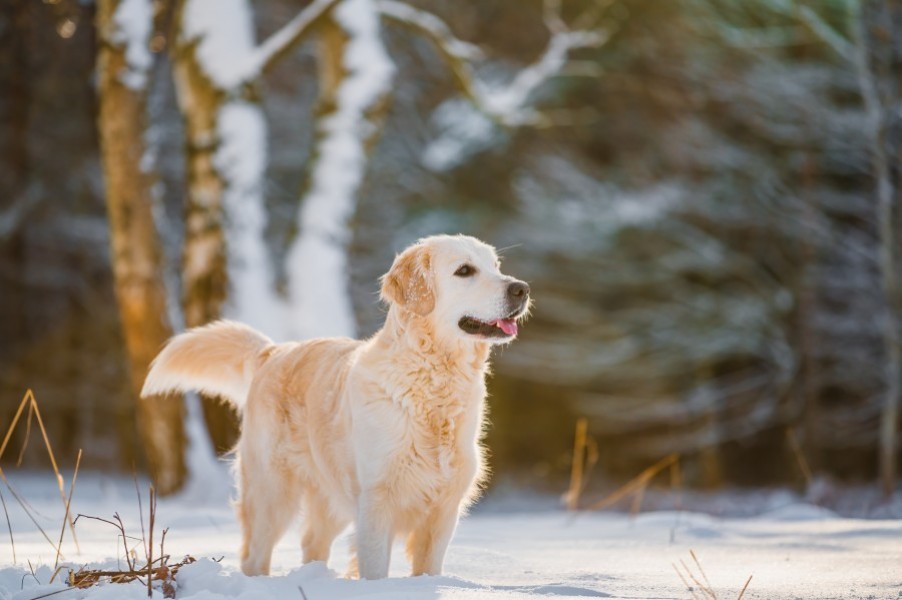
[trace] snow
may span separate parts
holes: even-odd
[[[367,162],[366,145],[375,133],[375,126],[369,121],[368,114],[389,90],[394,67],[386,52],[381,39],[379,19],[373,0],[345,0],[334,9],[334,18],[348,35],[343,62],[347,73],[338,87],[335,110],[319,122],[319,138],[309,191],[304,199],[299,215],[299,236],[289,251],[286,268],[291,299],[291,322],[297,329],[292,336],[299,339],[321,336],[355,336],[356,325],[348,289],[348,268],[347,247],[350,241],[349,221],[356,210],[356,196],[364,176]]]
[[[183,29],[182,35],[188,40],[198,40],[196,55],[205,72],[221,90],[230,90],[242,82],[243,73],[237,66],[243,64],[253,53],[255,45],[251,7],[247,0],[190,0],[185,3],[182,21]]]
[[[111,41],[118,44],[125,44],[125,55],[127,70],[120,74],[120,79],[124,85],[134,90],[143,89],[146,85],[148,73],[152,65],[152,57],[149,50],[149,43],[153,19],[153,11],[151,0],[122,0],[115,12],[113,18],[113,31],[111,35]]]
[[[443,20],[432,14],[418,9],[406,3],[393,0],[376,0],[378,9],[382,15],[415,25],[419,29],[430,32],[432,36],[441,41],[442,51],[449,54],[459,61],[474,61],[483,59],[484,55],[481,49],[474,44],[456,38],[448,26]]]
[[[312,25],[314,21],[335,4],[338,0],[314,0],[284,26],[269,37],[249,56],[243,62],[235,76],[244,82],[257,78],[271,61],[281,52],[290,47],[296,37]]]
[[[198,63],[213,83],[229,94],[219,109],[217,134],[219,142],[214,159],[215,167],[224,179],[223,204],[226,217],[226,231],[230,292],[223,316],[246,322],[277,341],[285,340],[284,318],[286,303],[277,295],[274,268],[265,240],[266,220],[263,184],[267,161],[267,125],[260,103],[242,99],[236,90],[241,83],[254,79],[258,73],[250,73],[242,66],[253,60],[257,50],[253,27],[253,16],[248,0],[191,0],[186,3],[183,21],[183,34],[187,40],[197,40],[196,55]]]
[[[560,598],[690,598],[671,565],[682,560],[697,573],[689,553],[693,549],[719,598],[735,598],[749,576],[754,576],[744,598],[755,599],[898,598],[902,592],[902,521],[842,518],[824,508],[800,503],[788,493],[772,497],[783,502],[752,518],[719,518],[691,512],[664,511],[644,513],[634,518],[618,513],[585,513],[574,516],[550,507],[547,502],[524,502],[522,498],[487,500],[462,522],[446,557],[445,576],[409,578],[401,544],[396,545],[389,579],[377,581],[346,580],[341,575],[348,565],[348,532],[334,544],[331,564],[315,563],[301,567],[298,537],[290,534],[276,547],[272,577],[247,578],[238,571],[239,530],[225,497],[161,499],[156,517],[159,527],[170,527],[165,546],[175,562],[188,553],[199,561],[182,569],[177,576],[178,598],[197,600],[303,598],[310,600],[385,599],[436,600]],[[13,565],[8,541],[0,544],[0,599],[27,600],[65,587],[58,580],[49,585],[55,552],[6,492],[19,564]],[[140,536],[134,487],[130,479],[82,472],[73,499],[73,512],[108,518],[118,511],[125,521],[128,534]],[[115,529],[100,522],[81,519],[76,526],[82,553],[77,554],[68,533],[63,548],[67,565],[116,568],[122,544]],[[31,503],[51,538],[57,538],[64,511],[51,473],[13,473],[7,476]],[[136,583],[61,592],[59,598],[146,598],[146,589]],[[35,567],[34,577],[26,561]]]
[[[534,123],[534,115],[528,108],[529,100],[538,88],[562,70],[566,64],[569,52],[575,48],[601,46],[607,39],[607,35],[600,31],[567,31],[553,33],[544,54],[534,63],[520,71],[508,85],[495,91],[485,97],[484,101],[491,112],[504,117],[507,125],[514,126]]]
[[[553,124],[535,108],[537,91],[548,81],[564,72],[573,50],[599,47],[608,41],[608,33],[603,30],[569,30],[562,23],[551,28],[551,36],[542,54],[536,61],[520,70],[506,83],[484,81],[477,78],[468,64],[473,59],[461,53],[461,42],[442,29],[431,35],[438,38],[444,53],[470,73],[472,79],[465,94],[466,100],[455,98],[442,103],[434,113],[432,119],[434,127],[439,130],[439,135],[425,147],[422,163],[425,167],[436,172],[448,171],[474,155],[503,140],[502,128],[513,129],[526,126],[543,126]],[[436,26],[415,11],[406,11],[396,8],[393,0],[383,0],[382,10],[387,14],[419,25],[423,30],[436,31]]]
[[[218,121],[220,142],[214,159],[216,167],[225,178],[226,186],[223,192],[223,203],[226,216],[226,231],[230,292],[224,315],[239,320],[261,331],[272,339],[281,340],[285,337],[284,318],[285,304],[276,292],[273,264],[265,241],[266,219],[263,184],[265,175],[267,152],[267,126],[260,104],[241,100],[225,102],[220,109]]]
[[[484,113],[480,111],[469,101],[462,98],[452,98],[441,103],[433,113],[431,120],[434,128],[438,129],[438,135],[425,146],[421,163],[427,168],[435,172],[448,172],[474,155],[491,147],[500,133],[495,123]]]

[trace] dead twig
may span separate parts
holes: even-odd
[[[80,518],[95,520],[108,524],[119,530],[119,536],[116,537],[122,537],[125,558],[129,571],[134,570],[134,565],[130,557],[131,553],[127,545],[127,540],[132,539],[142,541],[138,538],[133,538],[127,535],[121,518],[118,513],[114,513],[114,517],[115,521],[99,517],[81,514],[78,514],[75,519],[76,524]]]
[[[583,480],[587,425],[587,420],[584,416],[577,420],[575,434],[570,483],[569,489],[566,495],[566,501],[567,509],[571,511],[577,510],[579,502],[579,497],[583,487]]]
[[[679,561],[679,566],[675,563],[671,563],[678,576],[690,594],[692,600],[717,600],[718,596],[706,574],[704,569],[694,550],[689,549],[690,555],[697,570],[698,578],[693,569],[688,566],[681,558]],[[736,600],[741,600],[749,586],[753,576],[751,574],[746,581]]]
[[[148,523],[145,529],[143,507],[139,485],[135,476],[135,486],[137,494],[142,534],[141,538],[129,536],[119,512],[114,514],[112,519],[80,514],[75,518],[75,522],[82,518],[96,520],[112,526],[118,531],[118,537],[122,538],[127,568],[116,570],[90,570],[82,568],[77,571],[69,570],[68,584],[73,587],[83,588],[92,586],[102,581],[113,583],[127,583],[138,580],[147,587],[148,597],[152,597],[154,582],[159,582],[165,598],[175,598],[176,589],[174,583],[177,572],[183,565],[196,562],[195,558],[187,556],[180,562],[174,565],[169,564],[170,557],[165,551],[165,542],[168,528],[162,530],[159,545],[159,556],[154,557],[154,534],[157,517],[157,496],[154,486],[149,486]],[[139,544],[144,546],[144,565],[139,565],[135,551]],[[134,548],[129,549],[128,540],[137,541]]]
[[[79,470],[82,453],[82,449],[79,449],[74,470],[73,476],[65,506],[65,513],[62,526],[54,564],[54,570],[58,567],[63,540],[67,524],[70,518],[70,510],[71,502],[74,491]]]
[[[807,488],[810,488],[813,477],[810,467],[803,453],[794,430],[791,428],[786,428],[786,434],[789,446],[793,453],[800,470],[805,480]]]
[[[33,407],[30,402],[28,405],[28,414],[26,418],[26,431],[24,440],[17,459],[16,466],[17,468],[21,466],[25,451],[28,445],[30,439],[32,418],[33,416]]]
[[[156,503],[155,488],[151,485],[149,488],[149,539],[147,545],[147,556],[148,580],[147,584],[148,592],[148,598],[152,598],[152,579],[153,575],[151,570],[153,562],[153,535],[155,523]]]
[[[86,569],[82,568],[77,571],[70,570],[68,578],[68,585],[75,588],[85,589],[102,582],[115,583],[129,583],[133,581],[144,581],[144,577],[148,577],[148,582],[159,581],[164,582],[164,596],[168,598],[175,597],[166,591],[166,582],[175,591],[171,583],[181,567],[196,562],[195,557],[187,556],[179,562],[171,566],[158,559],[153,563],[141,566],[135,569],[119,570]],[[153,565],[158,562],[162,563],[158,567]]]
[[[598,446],[593,437],[587,435],[587,419],[581,417],[576,424],[570,486],[565,496],[565,501],[568,510],[575,511],[579,509],[579,502],[589,480],[589,475],[598,460]]]
[[[37,420],[56,479],[62,503],[66,506],[66,497],[64,480],[59,470],[48,435],[41,416],[37,401],[32,390],[28,388],[8,428],[0,448],[0,458],[2,458],[10,440],[13,432],[21,417],[23,411],[27,406],[29,410],[26,426],[26,438],[19,456],[20,461],[26,447],[30,434],[32,415]],[[77,551],[80,554],[80,549],[71,515],[70,514],[69,525]],[[18,501],[22,504],[22,501],[9,485],[1,470],[0,475]],[[45,534],[43,535],[53,544]],[[29,515],[34,523],[34,518]]]
[[[11,527],[11,522],[9,517],[5,499],[2,494],[2,491],[0,491],[0,503],[2,506],[7,523],[8,531],[12,549],[13,560],[13,564],[17,564],[16,552],[14,538]]]
[[[634,493],[644,492],[645,488],[658,473],[669,467],[673,469],[673,465],[678,464],[679,459],[679,455],[675,454],[671,454],[644,470],[633,479],[620,488],[601,500],[589,506],[587,510],[602,510],[615,504],[624,498]],[[672,473],[672,481],[675,476]]]
[[[50,538],[34,516],[28,504],[8,481],[2,468],[0,468],[0,481],[2,481],[17,502],[48,543],[56,550],[57,548],[53,541]]]

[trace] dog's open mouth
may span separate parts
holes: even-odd
[[[458,324],[460,329],[469,334],[485,336],[486,337],[512,337],[517,335],[518,331],[518,325],[516,321],[516,317],[500,319],[496,319],[491,321],[482,321],[472,317],[466,316],[461,318]]]

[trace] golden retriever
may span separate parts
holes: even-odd
[[[441,573],[445,553],[462,511],[475,499],[485,472],[481,444],[490,345],[509,342],[518,334],[517,321],[527,313],[530,303],[528,284],[502,274],[494,248],[472,237],[443,235],[424,238],[398,255],[381,282],[381,297],[389,306],[384,327],[367,341],[328,337],[296,343],[273,344],[267,337],[240,323],[221,321],[188,331],[171,339],[152,364],[141,395],[194,389],[223,397],[242,413],[242,435],[237,445],[239,497],[235,505],[242,528],[241,569],[248,575],[269,574],[272,549],[297,513],[303,511],[302,561],[327,561],[334,538],[351,522],[356,524],[355,554],[350,573],[369,579],[387,577],[393,537],[405,534],[413,575]]]

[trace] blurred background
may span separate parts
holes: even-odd
[[[484,0],[330,0],[4,0],[0,18],[0,425],[5,432],[27,387],[33,389],[60,462],[70,464],[83,447],[83,467],[150,470],[163,490],[177,490],[185,478],[183,411],[179,398],[140,404],[134,399],[149,360],[173,331],[224,316],[248,321],[278,339],[331,335],[369,336],[385,318],[376,283],[397,252],[421,236],[442,232],[474,234],[501,249],[505,271],[530,282],[536,304],[516,343],[495,352],[488,437],[495,483],[563,490],[570,470],[576,419],[584,416],[598,449],[595,482],[623,482],[667,455],[679,453],[684,483],[691,486],[803,486],[812,476],[895,489],[899,383],[897,202],[902,154],[902,15],[892,2],[872,0]],[[204,400],[204,419],[220,453],[234,441],[234,417]],[[43,449],[33,441],[22,458],[26,466],[46,467]],[[2,461],[13,463],[26,434],[19,426]]]

